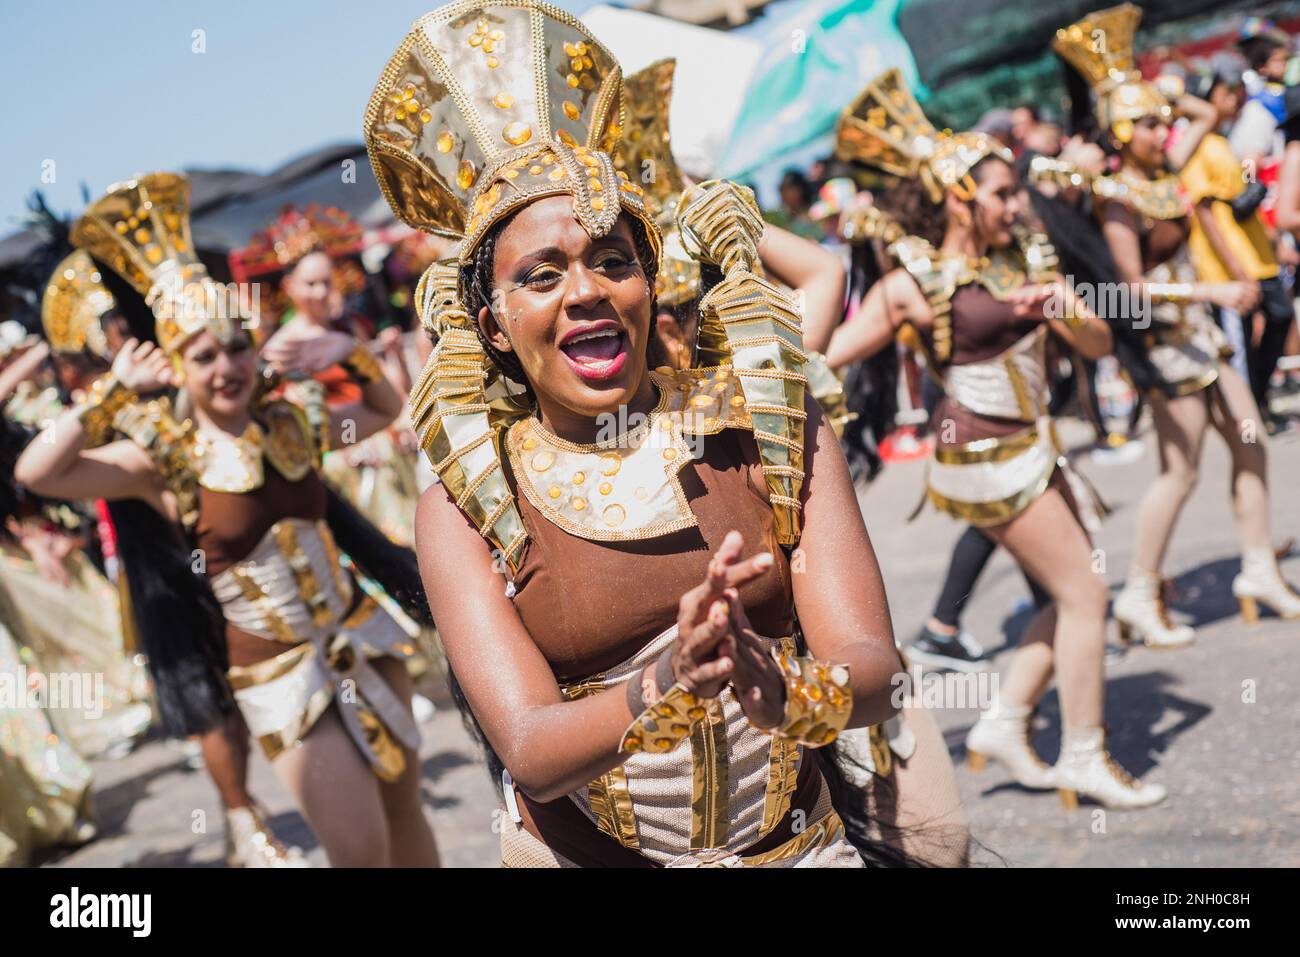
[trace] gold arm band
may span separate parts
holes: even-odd
[[[356,380],[364,384],[369,384],[382,380],[383,374],[378,361],[363,343],[358,342],[355,349],[342,364]]]
[[[846,665],[836,665],[808,657],[798,657],[783,653],[776,657],[785,678],[786,690],[785,713],[780,727],[769,731],[773,736],[814,748],[832,743],[847,724],[852,710],[852,696],[849,669]]]
[[[85,397],[75,408],[75,413],[88,437],[88,446],[99,446],[110,440],[114,430],[114,422],[121,410],[137,401],[139,396],[124,385],[110,372],[96,379],[89,388]]]
[[[662,753],[670,751],[682,740],[689,736],[695,724],[706,716],[707,711],[700,701],[681,684],[677,683],[653,704],[635,718],[624,734],[620,748],[623,753],[632,754],[644,751]]]
[[[1193,284],[1188,283],[1146,283],[1146,289],[1153,302],[1162,302],[1183,303],[1191,300],[1194,292]]]

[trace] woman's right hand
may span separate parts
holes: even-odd
[[[726,537],[711,561],[705,581],[684,594],[679,602],[678,633],[671,655],[674,678],[698,698],[715,698],[732,678],[734,663],[730,657],[719,655],[719,647],[731,631],[731,605],[726,590],[736,588],[765,574],[773,565],[773,556],[765,551],[742,561],[740,557],[744,547],[743,536],[733,530]]]
[[[1258,282],[1232,281],[1208,284],[1208,298],[1211,303],[1243,315],[1249,314],[1259,301],[1261,291]]]
[[[153,343],[141,342],[133,338],[125,342],[114,359],[111,369],[113,376],[125,387],[136,393],[146,393],[158,391],[172,384],[172,370],[166,354]]]

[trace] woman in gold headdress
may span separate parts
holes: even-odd
[[[71,238],[99,260],[120,308],[151,308],[158,344],[127,342],[82,402],[27,448],[15,469],[18,480],[39,492],[72,498],[93,494],[134,506],[137,531],[152,521],[149,537],[121,532],[134,603],[140,596],[139,625],[153,668],[178,675],[157,689],[159,707],[173,726],[198,734],[224,718],[229,693],[335,865],[435,864],[436,848],[418,799],[418,733],[410,712],[410,688],[403,662],[414,650],[398,625],[361,591],[339,561],[342,548],[364,569],[367,541],[383,537],[327,491],[319,476],[320,453],[343,438],[344,422],[326,409],[267,399],[259,384],[256,355],[234,296],[211,281],[193,253],[188,220],[188,181],[174,174],[156,173],[111,187],[78,221]],[[347,409],[348,428],[362,438],[389,423],[400,409],[400,400],[362,345],[350,340],[332,352],[359,384],[360,401]],[[160,626],[193,629],[192,641],[177,642],[148,630]],[[177,395],[148,398],[173,385]]]
[[[1161,567],[1178,517],[1195,484],[1204,436],[1212,425],[1227,442],[1233,464],[1232,497],[1242,548],[1242,570],[1231,585],[1247,621],[1255,621],[1261,603],[1287,618],[1300,617],[1300,599],[1282,579],[1270,541],[1265,428],[1249,386],[1224,360],[1231,350],[1205,307],[1213,303],[1246,314],[1258,298],[1258,283],[1198,283],[1188,250],[1190,211],[1176,174],[1218,119],[1213,106],[1188,94],[1177,95],[1176,108],[1189,121],[1171,146],[1168,139],[1175,111],[1166,95],[1134,69],[1133,38],[1142,12],[1130,3],[1100,11],[1058,32],[1053,47],[1093,87],[1095,121],[1103,145],[1119,155],[1120,171],[1090,180],[1097,216],[1120,277],[1134,293],[1127,300],[1140,305],[1130,319],[1150,324],[1147,354],[1158,378],[1149,391],[1162,468],[1141,499],[1132,567],[1112,610],[1124,633],[1165,648],[1192,642],[1193,629],[1169,621],[1161,597]],[[1074,101],[1075,114],[1086,114],[1085,93]]]
[[[939,133],[928,121],[894,69],[875,79],[845,113],[838,132],[840,154],[905,178],[879,198],[907,235],[891,244],[890,253],[901,264],[873,287],[853,320],[836,332],[827,354],[832,367],[870,355],[906,334],[919,348],[946,395],[935,412],[937,443],[928,474],[928,498],[946,513],[976,526],[1007,549],[1052,599],[1029,626],[993,707],[982,714],[965,742],[973,767],[994,756],[1026,788],[1058,788],[1068,808],[1083,794],[1112,807],[1143,807],[1164,799],[1163,787],[1135,782],[1115,764],[1106,750],[1102,725],[1106,587],[1091,569],[1092,550],[1080,513],[1087,506],[1085,486],[1072,475],[1059,447],[1048,411],[1046,347],[1048,335],[1058,336],[1085,356],[1103,356],[1112,346],[1109,328],[1078,302],[1056,273],[1052,246],[1020,227],[1020,189],[1009,152],[985,133]],[[1055,768],[1043,764],[1028,741],[1028,719],[1056,674],[1063,718],[1062,751]]]
[[[703,300],[700,369],[659,369],[652,326],[661,236],[636,185],[610,159],[621,136],[621,78],[617,62],[575,19],[541,2],[455,2],[420,19],[386,66],[366,114],[366,137],[376,174],[398,217],[416,227],[463,237],[456,264],[428,272],[416,297],[436,347],[411,396],[412,420],[443,482],[421,498],[416,541],[431,603],[455,678],[503,776],[503,860],[510,865],[860,866],[859,852],[883,858],[829,746],[840,730],[889,718],[889,676],[898,669],[880,577],[856,508],[842,457],[815,403],[805,402],[797,314],[785,295],[753,274],[762,223],[750,193],[725,183],[700,184],[682,197],[679,217],[687,245],[721,268],[724,278]],[[512,385],[510,401],[488,404],[484,384],[504,378]]]

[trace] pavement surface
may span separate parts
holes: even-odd
[[[1300,860],[1300,623],[1267,616],[1251,628],[1243,625],[1228,587],[1240,561],[1228,491],[1229,463],[1225,448],[1213,435],[1206,442],[1201,479],[1175,533],[1165,571],[1179,592],[1174,614],[1198,628],[1197,644],[1174,652],[1136,648],[1107,670],[1106,707],[1112,753],[1130,772],[1165,784],[1171,796],[1163,806],[1134,812],[1104,811],[1088,804],[1066,813],[1054,795],[1018,788],[995,764],[977,775],[965,768],[963,739],[977,712],[955,708],[934,710],[957,768],[960,788],[977,843],[976,860],[986,865],[1115,866],[1296,866]],[[95,762],[95,805],[102,834],[95,842],[48,859],[53,866],[222,866],[222,822],[215,792],[204,771],[192,769],[182,744],[149,739],[124,758]],[[912,639],[931,611],[961,526],[930,508],[907,523],[922,486],[923,463],[893,463],[859,498],[885,577],[896,633],[902,640]],[[440,700],[434,717],[422,724],[423,794],[447,865],[493,867],[498,864],[497,797],[480,758],[441,688],[426,686],[425,693]],[[1128,464],[1098,464],[1083,449],[1075,461],[1114,509],[1097,537],[1112,593],[1118,589],[1130,560],[1136,503],[1157,469],[1150,431],[1143,429],[1143,456]],[[990,562],[965,613],[964,624],[987,648],[998,648],[994,668],[1006,667],[1014,641],[1027,622],[1025,585],[1015,564],[1001,551]],[[1300,433],[1269,442],[1275,542],[1300,535]],[[255,754],[250,783],[280,838],[304,848],[312,864],[325,865],[324,854],[264,759]],[[1046,761],[1054,761],[1059,747],[1059,707],[1050,691],[1038,713],[1033,743]],[[1065,444],[1081,450],[1089,435],[1079,422],[1065,422],[1062,432]],[[1300,586],[1300,556],[1283,562],[1284,575]]]

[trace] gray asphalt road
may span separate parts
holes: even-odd
[[[1300,623],[1267,618],[1252,628],[1243,627],[1228,588],[1239,558],[1228,495],[1228,461],[1220,442],[1208,440],[1202,479],[1177,530],[1167,568],[1182,596],[1177,611],[1198,627],[1198,644],[1179,651],[1135,650],[1108,671],[1107,712],[1113,752],[1131,772],[1165,783],[1172,796],[1162,807],[1138,812],[1104,812],[1088,806],[1066,814],[1053,794],[1024,792],[995,767],[976,775],[960,765],[958,775],[967,811],[986,863],[1082,866],[1156,865],[1201,866],[1300,865],[1300,711],[1294,691],[1300,684]],[[184,753],[175,745],[151,740],[123,759],[96,763],[96,806],[103,832],[98,841],[50,861],[60,866],[220,866],[222,829],[214,791],[203,772],[186,770]],[[961,526],[930,509],[909,525],[904,519],[918,498],[922,464],[892,465],[860,498],[884,573],[898,636],[913,636],[930,611]],[[424,793],[447,865],[497,866],[496,794],[451,705],[444,703],[423,729]],[[1081,457],[1080,465],[1115,510],[1098,536],[1112,590],[1118,587],[1129,561],[1136,502],[1156,468],[1149,437],[1143,458],[1128,465],[1101,466]],[[1026,622],[1014,609],[1026,592],[1018,570],[1004,553],[991,562],[967,611],[965,626],[990,648],[1009,643]],[[1285,437],[1271,444],[1276,540],[1300,534],[1300,438]],[[324,864],[323,854],[265,762],[256,757],[252,781],[279,835],[306,848],[313,863]],[[1046,760],[1055,760],[1059,742],[1057,700],[1053,692],[1041,706],[1035,744]],[[936,711],[955,761],[965,758],[961,742],[976,713],[970,710]],[[1063,431],[1067,444],[1087,439],[1077,422]],[[1283,571],[1300,585],[1300,558],[1290,558]]]

